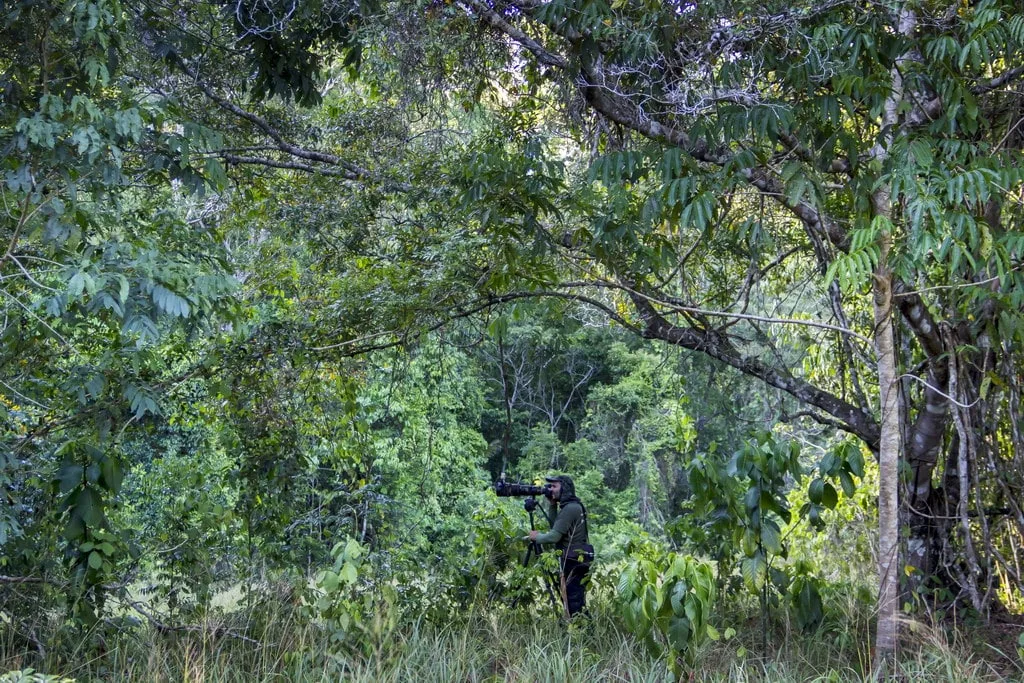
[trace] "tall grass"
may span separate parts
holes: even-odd
[[[42,659],[35,649],[9,635],[0,638],[0,672],[29,667],[81,681],[211,682],[292,681],[469,681],[672,681],[666,667],[611,614],[598,606],[589,620],[566,625],[546,612],[540,614],[502,609],[455,616],[446,625],[414,621],[383,642],[357,642],[344,647],[332,645],[329,629],[308,619],[297,609],[268,602],[256,609],[208,619],[186,631],[161,631],[149,625],[82,633],[77,648],[65,634],[63,648],[51,648]],[[696,681],[867,681],[871,615],[851,599],[849,605],[832,604],[833,618],[814,633],[801,633],[784,619],[772,620],[767,640],[761,637],[759,616],[740,603],[719,612],[734,615],[729,625],[738,631],[734,638],[706,643],[697,654],[693,670],[685,678]],[[906,680],[983,682],[1005,680],[1021,672],[1009,663],[992,663],[970,648],[964,639],[930,626],[910,622],[898,669]]]

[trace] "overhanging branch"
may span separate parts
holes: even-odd
[[[272,140],[277,150],[292,157],[323,165],[328,168],[308,165],[276,166],[263,158],[250,158],[228,154],[218,154],[227,160],[227,156],[233,156],[240,161],[244,160],[266,166],[272,166],[328,175],[340,175],[350,180],[362,182],[372,182],[397,191],[408,192],[413,189],[410,184],[396,182],[382,178],[368,169],[364,168],[337,155],[322,151],[309,149],[287,141],[283,134],[262,117],[245,109],[219,94],[207,84],[192,70],[179,60],[179,66],[190,76],[197,87],[213,102],[226,111],[248,122]]]
[[[581,303],[599,310],[606,314],[610,319],[637,335],[642,335],[642,330],[626,319],[606,304],[593,298],[574,293],[554,290],[539,290],[541,291],[515,292],[498,295],[490,295],[465,308],[453,311],[434,322],[416,330],[388,330],[358,338],[321,346],[309,347],[309,351],[324,351],[348,348],[343,355],[348,356],[357,356],[374,351],[397,347],[406,343],[411,333],[434,332],[457,320],[466,318],[497,306],[525,299],[554,298]],[[368,341],[384,338],[388,340],[366,345],[358,345],[363,341]]]

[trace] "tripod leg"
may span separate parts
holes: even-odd
[[[559,607],[558,601],[556,597],[553,585],[554,583],[554,577],[550,575],[546,575],[544,579],[542,579],[544,584],[550,601],[553,607],[558,611]],[[530,545],[534,546],[535,553],[539,556],[540,552],[539,546],[535,541]]]
[[[569,610],[569,604],[567,590],[566,576],[563,570],[560,574],[560,590],[562,601],[563,614],[567,619],[571,617]]]
[[[554,581],[553,575],[542,579],[552,605],[556,610],[560,612],[558,601],[553,587]],[[540,557],[541,549],[539,545],[536,541],[531,541],[522,563],[523,567],[527,567],[532,556]],[[534,511],[532,507],[526,507],[529,517],[530,529],[534,529]],[[512,608],[518,606],[520,600],[518,596],[511,603]]]

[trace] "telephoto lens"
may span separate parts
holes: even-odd
[[[497,496],[502,497],[522,497],[542,495],[546,495],[549,486],[540,486],[506,482],[500,478],[494,485],[494,489]]]

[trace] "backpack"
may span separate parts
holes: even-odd
[[[578,503],[582,509],[586,543],[581,544],[579,550],[574,553],[576,557],[572,558],[588,569],[597,556],[593,545],[589,543],[589,529],[587,512],[585,506],[578,499],[574,501]],[[575,535],[575,529],[573,529],[572,537]]]

